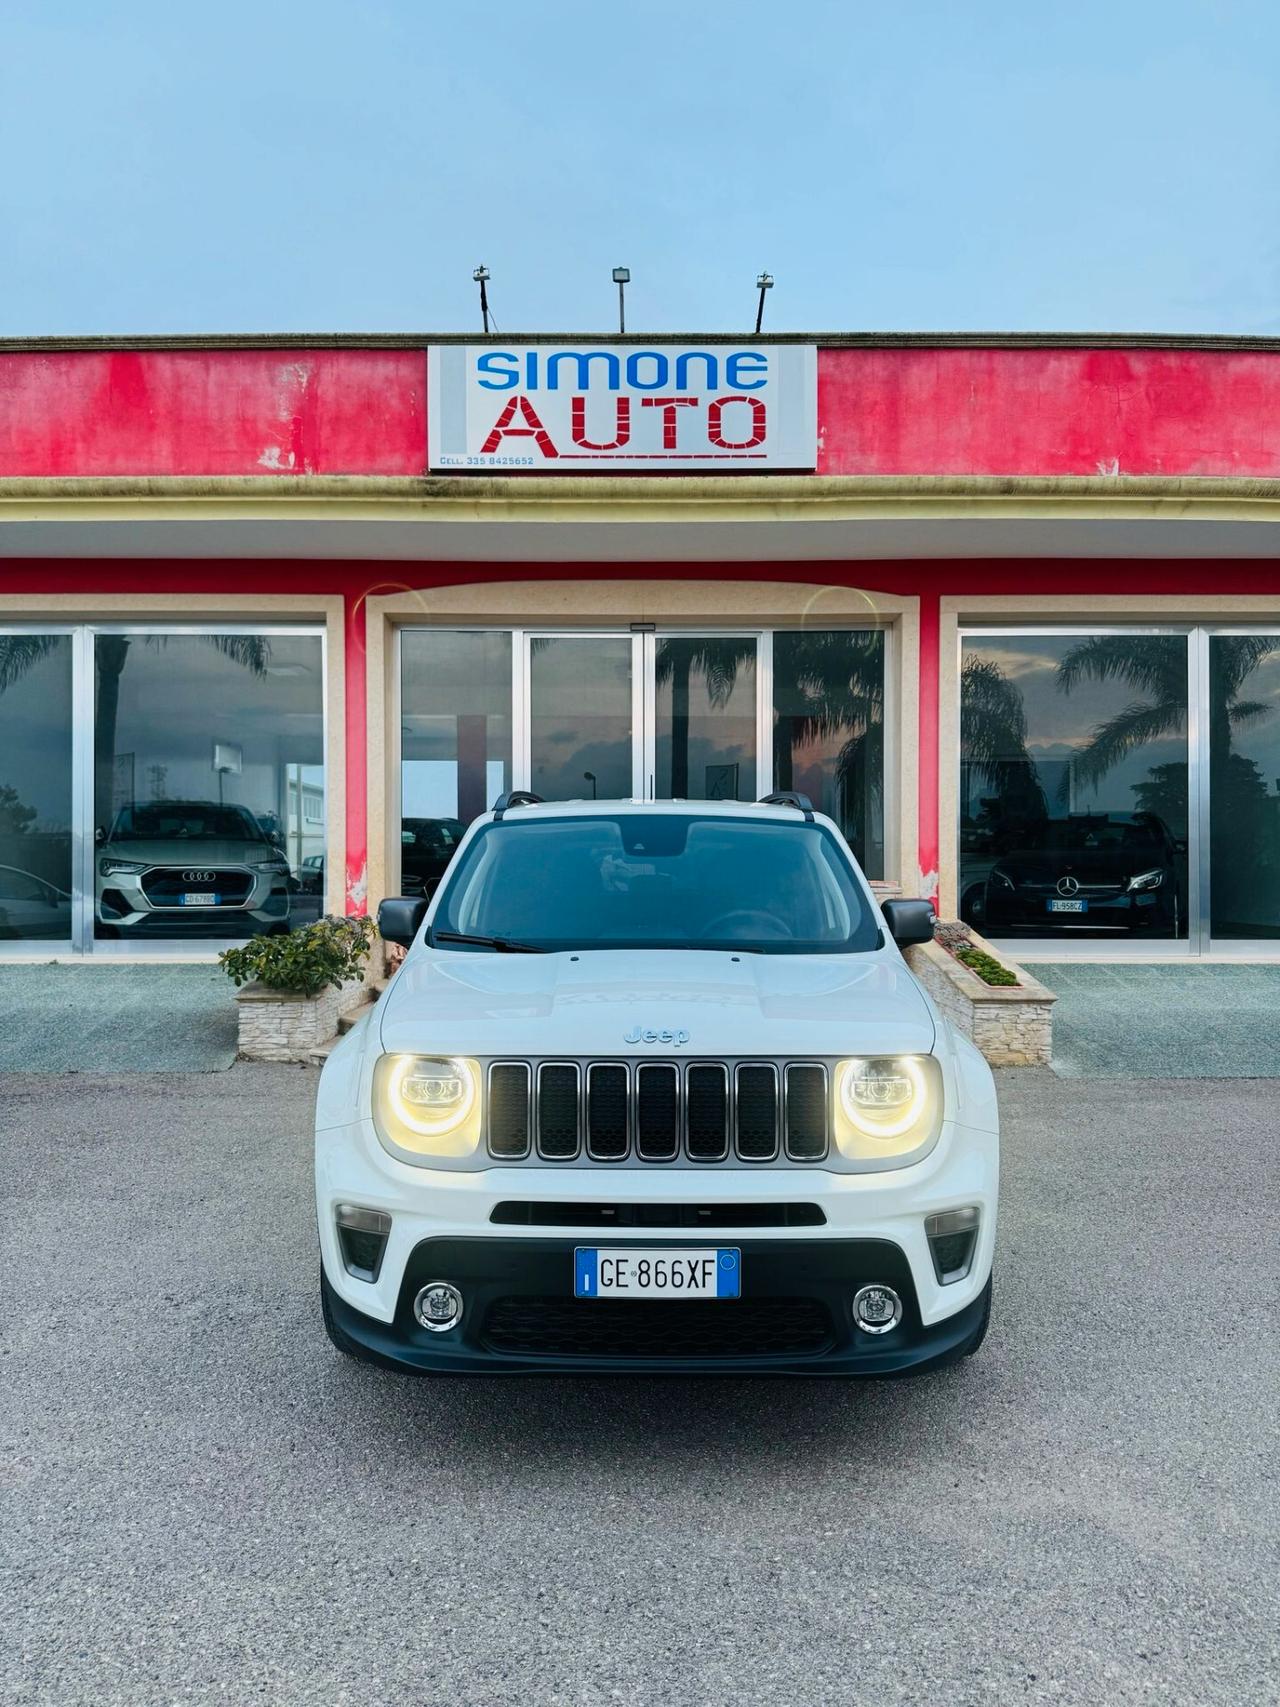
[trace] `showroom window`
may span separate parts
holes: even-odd
[[[1237,631],[1199,626],[1162,630],[972,630],[962,635],[960,674],[959,905],[962,917],[991,937],[1095,953],[1103,946],[1130,952],[1227,952],[1280,938],[1280,635],[1259,629]]]
[[[211,627],[84,624],[62,632],[15,630],[0,636],[0,859],[0,934],[10,943],[38,940],[97,954],[202,944],[211,950],[261,932],[281,934],[311,922],[323,911],[326,854],[324,640],[320,632],[234,625]]]
[[[10,631],[0,633],[0,943],[69,946],[72,934],[73,792],[72,755],[73,641],[70,632]]]
[[[685,798],[754,800],[776,787],[804,791],[840,824],[870,877],[884,876],[886,637],[882,629],[669,632],[641,624],[624,630],[402,630],[400,662],[401,888],[433,890],[463,829],[507,787],[529,788],[545,799]]]

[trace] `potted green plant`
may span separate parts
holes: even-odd
[[[376,935],[372,919],[356,917],[327,917],[287,934],[254,936],[242,946],[222,952],[218,961],[237,987],[240,1056],[249,1060],[304,1061],[313,1050],[335,1036],[339,1015],[365,1000],[364,968]]]

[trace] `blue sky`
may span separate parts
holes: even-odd
[[[757,271],[774,273],[767,329],[1075,329],[1280,332],[1280,7],[1162,0],[862,4],[862,0],[514,0],[191,5],[0,2],[0,333],[465,330],[477,324],[472,267],[488,264],[500,330],[608,330],[615,310],[611,266],[630,265],[629,324],[634,330],[729,330],[751,324]]]

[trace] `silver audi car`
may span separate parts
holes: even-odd
[[[100,934],[130,934],[232,937],[288,931],[290,907],[290,868],[285,854],[245,805],[194,800],[166,800],[128,806],[117,811],[108,831],[98,831],[96,907]]]

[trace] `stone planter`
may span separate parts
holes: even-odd
[[[368,993],[362,978],[348,981],[341,989],[327,987],[314,997],[271,989],[257,982],[247,985],[237,992],[239,1057],[247,1060],[293,1062],[308,1060],[312,1052],[335,1036],[340,1015],[366,1002]]]
[[[907,948],[906,961],[942,1013],[970,1037],[992,1066],[1048,1066],[1052,1049],[1051,1015],[1056,996],[974,932],[970,931],[972,945],[993,957],[1019,979],[1018,986],[990,986],[936,942]]]

